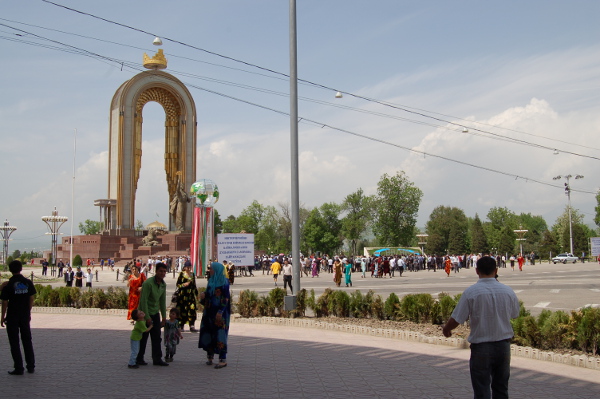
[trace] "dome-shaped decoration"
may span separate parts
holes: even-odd
[[[167,226],[160,222],[156,221],[154,221],[146,226],[147,231],[148,230],[152,229],[161,230],[167,230]]]

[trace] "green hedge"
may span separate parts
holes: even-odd
[[[95,288],[84,290],[77,287],[60,287],[54,288],[49,285],[44,286],[39,284],[35,284],[37,294],[35,298],[34,306],[49,307],[64,307],[87,308],[114,309],[128,309],[128,293],[125,289],[118,287],[109,287],[106,291],[101,288]]]

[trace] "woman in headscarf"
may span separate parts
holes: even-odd
[[[176,285],[178,290],[177,302],[176,306],[180,312],[179,320],[182,332],[184,330],[185,324],[189,323],[191,333],[192,332],[196,332],[194,325],[197,318],[197,308],[196,303],[198,292],[196,284],[195,274],[191,270],[191,265],[188,264],[183,266],[183,269],[179,275]]]
[[[344,264],[345,280],[346,287],[350,286],[351,288],[352,286],[352,282],[351,278],[352,270],[352,263],[350,262],[348,262]]]
[[[219,355],[219,363],[214,366],[219,369],[227,366],[226,356],[227,352],[227,344],[231,310],[229,284],[228,276],[223,265],[214,261],[211,265],[210,274],[206,290],[200,294],[200,300],[204,305],[204,309],[200,327],[199,342],[199,347],[207,352],[207,365],[212,365],[215,353]]]

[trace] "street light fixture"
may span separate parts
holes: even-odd
[[[12,227],[6,219],[3,225],[4,226],[0,226],[0,235],[1,235],[4,242],[2,256],[2,263],[5,264],[8,257],[8,242],[10,238],[10,236],[16,229],[17,231],[17,227],[13,226]]]
[[[519,235],[518,236],[517,241],[520,241],[520,255],[523,256],[523,241],[527,240],[524,237],[524,235],[529,231],[525,229],[522,229],[522,226],[519,227],[521,228],[517,230],[513,230],[515,234]]]
[[[573,176],[570,174],[563,176],[559,175],[553,178],[553,180],[559,180],[565,178],[567,182],[564,183],[565,189],[565,193],[568,198],[568,205],[569,227],[570,252],[573,256],[573,243],[572,220],[572,215],[570,195],[571,190],[570,185],[570,180]],[[582,175],[576,175],[574,179],[581,179],[585,177]]]
[[[64,223],[68,221],[68,217],[64,216],[59,216],[55,206],[51,216],[43,216],[42,219],[47,225],[50,231],[51,232],[45,233],[52,236],[52,245],[51,249],[52,263],[51,275],[54,275],[55,271],[56,260],[57,254],[57,236],[60,229]]]
[[[417,234],[415,235],[418,239],[418,244],[420,245],[422,254],[424,254],[424,247],[427,243],[428,234],[423,233]]]

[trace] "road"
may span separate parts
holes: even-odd
[[[533,315],[539,314],[543,309],[568,311],[586,306],[600,307],[600,265],[596,262],[591,263],[561,264],[547,264],[525,265],[523,271],[512,271],[510,267],[499,269],[499,280],[514,289],[520,299]],[[407,294],[418,293],[430,293],[435,296],[443,291],[452,295],[460,293],[467,287],[475,283],[477,279],[474,269],[464,269],[457,273],[451,273],[450,278],[442,271],[405,272],[402,277],[378,279],[371,278],[368,272],[365,279],[360,278],[360,273],[353,273],[353,288],[346,288],[344,284],[339,289],[352,290],[358,289],[365,293],[369,290],[373,290],[385,299],[392,291],[401,297]],[[236,277],[232,290],[234,295],[245,289],[250,289],[264,295],[274,287],[272,276],[263,275],[262,271],[254,272],[255,277]],[[335,288],[331,274],[323,273],[317,278],[305,277],[301,278],[301,288],[314,289],[317,297],[327,288]],[[105,270],[98,273],[98,282],[94,281],[93,286],[104,288],[112,285],[125,288],[125,283],[116,279],[116,271]],[[23,274],[29,277],[33,270],[35,283],[49,284],[55,286],[63,285],[62,281],[40,281],[37,276],[42,273],[40,268],[27,267]],[[176,277],[169,273],[166,279],[169,295],[174,289]],[[201,286],[205,284],[204,280],[199,280],[197,285]],[[279,278],[279,287],[284,284]]]

